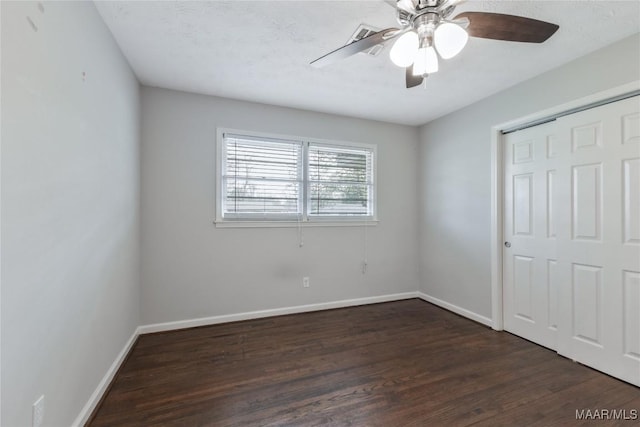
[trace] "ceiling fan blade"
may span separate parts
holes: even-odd
[[[371,48],[376,45],[381,44],[399,35],[402,31],[396,28],[388,28],[368,36],[362,39],[341,47],[311,62],[310,64],[315,67],[322,67],[346,58]]]
[[[454,20],[465,18],[469,19],[470,23],[467,29],[468,34],[473,37],[492,39],[496,40],[538,43],[544,42],[558,30],[559,26],[555,24],[524,17],[504,14],[481,12],[463,12],[455,17]]]
[[[459,5],[467,0],[445,0],[437,6],[439,10],[444,10],[450,7]]]
[[[446,19],[441,22],[447,22],[455,24],[461,27],[466,30],[469,26],[470,22],[468,18],[464,18],[464,17],[460,19],[450,20]]]
[[[422,76],[414,76],[413,73],[413,65],[409,65],[411,66],[406,67],[405,75],[406,79],[406,88],[412,88],[421,85],[423,81],[424,80]]]
[[[417,1],[415,0],[397,0],[396,3],[396,7],[399,9],[409,13],[415,13],[416,11],[416,7]]]

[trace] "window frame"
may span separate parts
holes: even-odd
[[[378,224],[377,193],[377,146],[374,144],[346,141],[329,140],[263,132],[259,132],[220,127],[216,129],[215,192],[215,217],[214,224],[219,227],[298,227],[302,224],[306,226],[361,226],[374,225]],[[230,134],[253,138],[289,142],[300,142],[302,146],[302,193],[302,214],[293,219],[289,216],[284,218],[277,215],[267,217],[250,215],[246,217],[223,217],[224,176],[223,178],[226,162],[226,154],[224,148],[224,134]],[[372,187],[370,201],[373,215],[308,215],[310,186],[308,158],[310,144],[315,144],[330,147],[353,149],[361,149],[370,151],[372,156],[371,165],[372,171],[371,175]]]

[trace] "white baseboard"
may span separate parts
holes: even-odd
[[[106,373],[72,425],[74,427],[80,427],[85,425],[94,410],[102,398],[121,365],[130,351],[139,334],[139,327],[135,330]]]
[[[478,314],[469,310],[462,308],[458,306],[442,300],[426,294],[422,292],[417,292],[417,296],[421,299],[465,317],[487,326],[492,327],[493,324],[492,319]]]
[[[330,302],[304,305],[273,309],[255,311],[185,320],[153,324],[145,325],[138,328],[140,334],[159,332],[223,323],[291,314],[347,307],[392,301],[415,298],[419,297],[417,292],[402,293],[335,301]]]

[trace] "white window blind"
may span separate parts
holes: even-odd
[[[224,216],[228,218],[262,218],[266,217],[279,218],[297,217],[302,214],[302,143],[295,141],[273,140],[265,138],[258,138],[229,134],[225,134],[223,140],[224,159],[223,192],[223,206]]]
[[[311,143],[308,149],[308,175],[309,183],[308,206],[308,216],[371,216],[373,212],[372,208],[373,182],[372,150],[357,148],[347,148]]]
[[[220,131],[218,151],[220,158],[218,171],[217,221],[234,220],[262,221],[311,221],[360,219],[375,220],[375,147],[370,145],[344,143],[304,142],[300,140],[246,135],[236,132]]]

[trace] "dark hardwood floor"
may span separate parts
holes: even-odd
[[[91,426],[359,426],[507,426],[638,425],[638,421],[576,421],[576,410],[625,409],[629,419],[634,409],[640,411],[640,389],[563,358],[553,352],[507,333],[499,333],[420,300],[410,300],[246,321],[140,336],[90,422]]]

